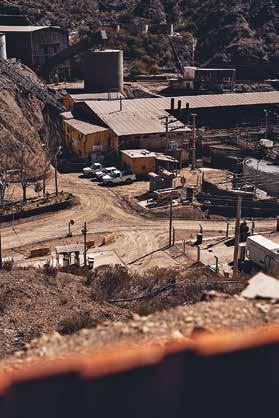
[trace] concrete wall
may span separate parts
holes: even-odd
[[[45,358],[33,362],[23,361],[16,367],[7,370],[3,367],[0,377],[1,384],[0,413],[2,417],[40,418],[59,417],[75,418],[79,416],[85,418],[93,417],[110,418],[114,416],[141,418],[167,418],[174,417],[179,418],[192,417],[199,418],[274,417],[278,408],[279,368],[279,338],[278,327],[273,326],[256,330],[219,335],[206,335],[190,339],[173,336],[168,344],[153,342],[147,339],[147,344],[137,347],[111,345],[111,349],[104,354],[101,350],[85,355],[64,355],[53,359]]]

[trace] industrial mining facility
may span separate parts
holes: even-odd
[[[49,11],[33,4],[31,15],[29,1],[4,2],[0,9],[0,412],[2,417],[78,417],[121,415],[146,417],[182,416],[242,416],[271,415],[278,389],[277,374],[279,333],[279,66],[265,62],[250,63],[234,60],[213,61],[206,57],[206,48],[199,48],[201,36],[197,29],[201,23],[179,25],[174,19],[129,18],[131,6],[118,4],[113,21],[109,19],[111,4],[99,4],[98,12],[104,21],[88,20],[84,8],[91,12],[91,4],[65,4],[54,19],[51,12],[55,6],[48,4]],[[79,10],[80,20],[70,24],[64,17],[65,9]],[[139,2],[135,11],[157,6],[150,2]],[[233,13],[222,22],[224,31],[235,17]],[[157,57],[158,41],[167,65]],[[217,57],[224,57],[228,49],[218,51]],[[201,4],[190,16],[200,13]],[[239,21],[240,30],[248,29]]]

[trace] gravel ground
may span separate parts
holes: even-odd
[[[201,327],[209,332],[214,332],[222,330],[238,331],[264,325],[268,323],[274,323],[279,321],[279,304],[272,304],[262,301],[249,301],[237,296],[232,297],[221,294],[215,294],[214,299],[198,303],[191,306],[181,306],[171,310],[157,313],[144,317],[134,314],[131,320],[124,322],[114,322],[108,321],[90,330],[84,329],[73,335],[63,337],[56,333],[33,340],[31,344],[27,345],[25,350],[17,353],[11,358],[6,360],[1,367],[7,368],[12,367],[18,368],[24,363],[39,358],[45,358],[60,357],[70,352],[78,353],[90,351],[102,351],[110,348],[115,344],[144,344],[151,340],[163,343],[168,340],[192,336],[196,327]]]

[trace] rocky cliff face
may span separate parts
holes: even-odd
[[[145,18],[153,22],[173,22],[186,30],[194,33],[198,40],[197,57],[200,64],[223,64],[244,65],[252,63],[270,63],[277,66],[279,62],[279,0],[148,0],[52,0],[38,0],[35,7],[33,0],[13,0],[12,3],[18,7],[21,14],[25,12],[33,23],[56,24],[69,28],[75,28],[88,25],[132,20],[137,17]]]
[[[18,63],[10,63],[0,60],[0,143],[8,143],[15,146],[19,143],[23,143],[27,144],[35,150],[39,152],[42,150],[41,143],[46,142],[53,144],[60,142],[59,112],[63,110],[58,96],[48,91],[47,87],[37,78],[33,72],[22,65]]]

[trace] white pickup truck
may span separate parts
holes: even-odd
[[[102,164],[98,163],[94,163],[89,167],[85,167],[83,170],[83,176],[86,177],[93,177],[95,176],[97,172],[101,171],[103,168]]]
[[[102,177],[102,184],[105,185],[110,186],[118,184],[131,184],[134,180],[135,182],[136,178],[135,174],[132,173],[122,172],[118,170],[115,170],[114,172],[109,175],[106,175]]]
[[[107,168],[103,168],[103,169],[96,172],[95,175],[98,181],[102,181],[103,176],[108,175],[110,176],[113,172],[118,171],[116,167],[105,167]]]

